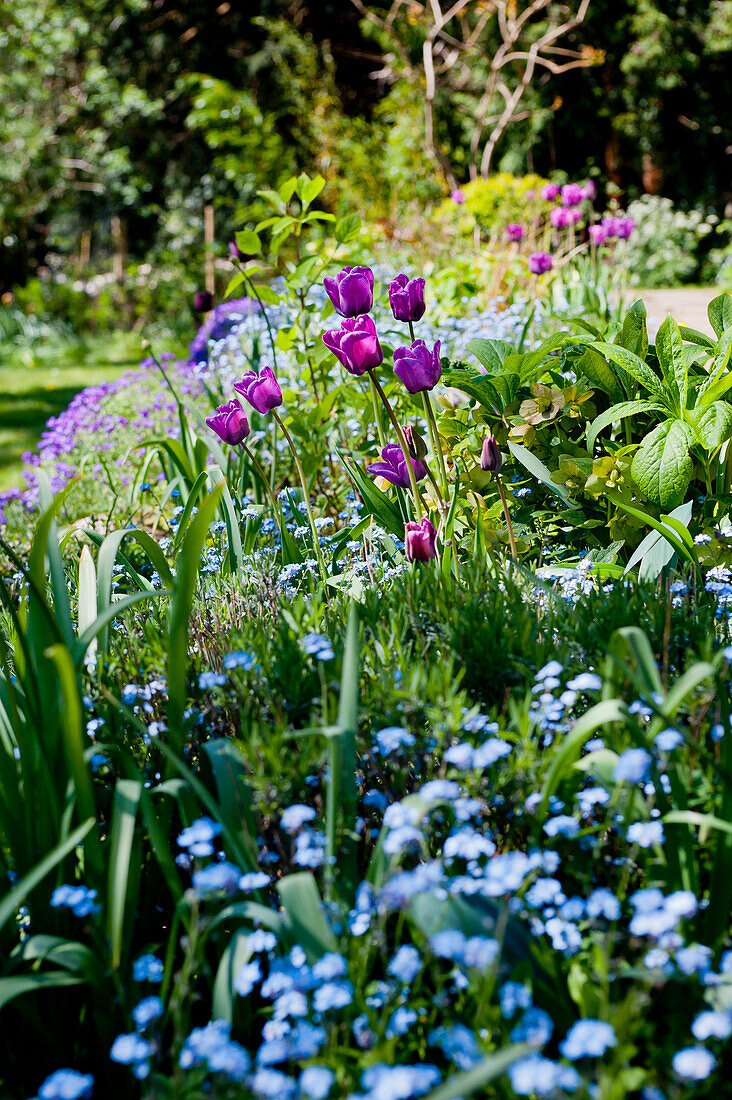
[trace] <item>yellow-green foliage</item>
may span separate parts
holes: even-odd
[[[525,225],[535,221],[549,210],[551,204],[541,199],[541,188],[550,181],[535,174],[518,176],[507,172],[498,172],[488,178],[469,182],[462,189],[466,201],[458,206],[450,197],[441,204],[435,215],[438,220],[456,222],[460,235],[470,235],[477,220],[482,231],[489,235],[501,232],[508,223],[517,222]]]

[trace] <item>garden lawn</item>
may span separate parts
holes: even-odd
[[[114,378],[130,367],[138,364],[143,354],[140,335],[118,332],[102,339],[64,340],[43,347],[0,345],[0,490],[20,484],[23,464],[21,454],[35,446],[48,419],[61,413],[79,391],[88,386]]]

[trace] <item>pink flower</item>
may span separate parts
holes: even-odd
[[[276,407],[281,406],[283,402],[281,390],[271,367],[266,367],[258,374],[253,370],[245,373],[240,381],[234,383],[234,389],[239,393],[259,412],[263,414]]]
[[[455,204],[461,205],[465,202],[466,198],[465,192],[461,189],[457,189],[452,191],[450,197]]]
[[[238,399],[234,398],[224,405],[217,407],[216,415],[206,418],[206,423],[219,437],[223,442],[233,446],[240,444],[249,434],[250,428],[246,415]]]
[[[588,230],[591,242],[595,245],[598,246],[602,244],[607,240],[608,234],[605,225],[601,223],[597,223],[590,226]]]
[[[534,274],[540,275],[551,270],[553,266],[552,258],[547,252],[539,251],[531,254],[528,259],[528,263],[529,271]]]
[[[573,183],[565,184],[561,189],[561,201],[564,206],[575,206],[580,204],[584,198],[583,188],[579,184]]]
[[[436,556],[436,529],[430,520],[425,517],[419,522],[412,521],[405,523],[405,547],[407,558],[413,562],[417,561],[424,562],[431,560]]]
[[[572,222],[571,212],[565,208],[560,206],[552,209],[550,213],[550,219],[551,225],[555,228],[567,228]]]
[[[523,239],[524,233],[524,229],[519,223],[510,223],[506,225],[505,230],[507,236],[510,241],[519,242]]]
[[[368,370],[372,370],[383,362],[383,353],[373,320],[368,316],[364,315],[354,318],[344,319],[339,330],[327,330],[322,337],[323,342],[336,356],[348,372],[358,377]]]
[[[560,193],[560,188],[558,184],[548,183],[541,189],[541,197],[546,201],[554,201]]]

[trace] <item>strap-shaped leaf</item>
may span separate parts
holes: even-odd
[[[660,326],[656,337],[655,350],[668,388],[674,394],[677,414],[681,414],[682,410],[686,408],[688,396],[688,366],[683,343],[677,323],[671,316],[667,316]]]
[[[666,402],[666,396],[661,382],[650,366],[636,355],[622,347],[604,343],[592,345],[611,362],[613,362],[662,401]]]
[[[666,421],[645,437],[634,457],[631,469],[632,475],[639,489],[652,502],[668,509],[675,508],[684,499],[693,471],[693,462],[688,450],[694,441],[692,429],[680,419]]]
[[[587,449],[591,454],[597,436],[604,428],[629,416],[636,416],[642,413],[655,411],[664,412],[664,407],[657,403],[645,400],[636,400],[634,401],[622,402],[599,414],[588,428],[587,433]]]
[[[514,458],[549,489],[554,493],[571,509],[578,506],[570,500],[570,493],[566,487],[552,481],[551,472],[538,457],[522,445],[514,443],[509,440],[508,445],[510,451]]]

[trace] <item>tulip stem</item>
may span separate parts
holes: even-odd
[[[442,495],[447,498],[448,491],[448,485],[447,472],[441,445],[439,433],[431,401],[426,390],[422,390],[422,396],[426,418],[428,423],[432,444],[433,450],[440,474],[440,478],[442,485]]]
[[[416,517],[418,521],[422,519],[424,510],[416,479],[414,467],[403,432],[385,393],[373,371],[369,370],[369,376],[386,410],[396,434],[405,459],[410,485],[414,500]]]
[[[327,571],[321,548],[316,524],[310,501],[309,491],[302,466],[293,440],[276,408],[272,408],[272,413],[283,433],[291,451],[303,491],[305,504],[313,538],[314,549],[319,565],[326,598],[328,598]]]
[[[501,500],[506,521],[511,553],[514,563],[518,563],[518,559],[515,538],[510,516],[507,500],[500,476],[497,472],[495,475],[496,483]]]
[[[387,443],[386,437],[384,432],[378,398],[378,394],[374,382],[373,377],[369,371],[370,389],[374,411],[375,420],[381,448],[386,447]]]
[[[256,470],[262,482],[264,489],[270,500],[275,510],[275,516],[279,511],[279,504],[275,496],[266,474],[262,466],[243,440],[240,446]]]

